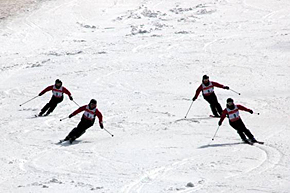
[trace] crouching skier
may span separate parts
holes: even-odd
[[[54,85],[49,86],[42,91],[40,92],[38,96],[41,96],[47,92],[51,90],[52,90],[52,97],[48,103],[42,108],[40,114],[39,112],[38,116],[42,116],[45,112],[47,113],[43,116],[45,116],[49,115],[55,109],[57,105],[63,101],[63,93],[67,94],[68,95],[70,100],[74,100],[73,99],[70,92],[63,86],[62,87],[62,82],[58,79],[57,78]]]
[[[239,110],[247,111],[248,112],[252,114],[253,114],[253,111],[241,105],[235,105],[233,99],[229,98],[227,100],[227,108],[224,109],[222,113],[221,117],[218,123],[219,126],[221,126],[223,121],[226,116],[229,118],[229,123],[237,132],[241,138],[244,142],[252,145],[254,143],[258,143],[263,144],[263,142],[260,142],[256,140],[251,132],[247,129],[239,115]]]
[[[192,100],[195,101],[202,90],[202,94],[204,98],[210,105],[210,107],[214,117],[220,117],[222,113],[222,108],[218,101],[214,91],[214,87],[217,87],[229,90],[229,87],[218,83],[217,82],[209,81],[209,76],[205,75],[204,75],[202,79],[202,84],[197,88],[196,93]]]
[[[95,99],[92,99],[88,105],[85,105],[79,108],[71,114],[69,115],[69,119],[70,118],[83,111],[85,111],[82,116],[81,120],[77,126],[77,127],[72,130],[65,138],[65,139],[60,141],[61,144],[64,141],[68,141],[71,143],[85,133],[87,129],[94,125],[95,119],[96,115],[97,116],[99,120],[99,124],[101,129],[105,128],[104,127],[102,121],[102,117],[103,119],[101,112],[96,108],[97,102]]]

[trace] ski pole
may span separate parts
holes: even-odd
[[[230,89],[228,89],[235,93],[239,95],[240,95],[242,94],[234,90]]]
[[[73,101],[76,105],[80,107],[80,105],[73,100]]]
[[[216,135],[218,131],[220,126],[218,126],[216,131],[212,139],[213,141],[214,139],[214,138]]]
[[[69,118],[70,117],[66,117],[61,119],[59,120],[62,121]]]
[[[103,128],[105,131],[113,137],[114,135],[104,128]]]
[[[194,101],[193,100],[185,116],[185,118],[186,118],[192,106]]]
[[[33,100],[39,96],[36,96],[27,101],[19,105],[21,106]]]

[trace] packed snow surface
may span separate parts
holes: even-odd
[[[192,193],[222,193],[290,193],[290,187],[290,85],[290,2],[286,0],[100,0],[50,0],[41,2],[37,9],[8,18],[0,24],[0,133],[1,137],[0,144],[0,192],[10,193],[75,192],[133,193]],[[242,95],[216,87],[215,92],[223,108],[228,97],[234,98],[235,102],[253,110],[254,114],[240,112],[243,121],[259,141],[265,141],[264,145],[256,144],[252,146],[242,143],[236,131],[230,127],[227,120],[221,126],[214,141],[211,140],[217,128],[218,119],[210,118],[211,111],[208,104],[201,96],[194,102],[187,118],[184,118],[196,89],[200,85],[203,74],[209,75],[210,79],[228,86]],[[50,116],[34,118],[51,97],[51,91],[23,105],[19,105],[32,98],[47,86],[52,85],[57,78],[61,79],[64,86],[72,92],[75,102],[83,106],[93,98],[97,99],[99,110],[103,113],[105,127],[114,137],[99,128],[97,123],[73,144],[57,145],[58,140],[63,139],[80,121],[81,114],[60,122],[60,118],[65,118],[79,107],[66,97]]]

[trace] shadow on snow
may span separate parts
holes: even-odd
[[[200,146],[199,149],[213,147],[221,147],[230,146],[244,144],[243,142],[236,142],[234,143],[230,143],[216,144],[211,144]]]

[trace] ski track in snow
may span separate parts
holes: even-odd
[[[189,161],[193,160],[195,158],[191,158],[189,159],[185,159],[173,163],[168,166],[161,166],[163,167],[153,169],[153,170],[143,172],[146,173],[138,179],[128,185],[127,184],[124,188],[120,191],[124,193],[139,192],[137,193],[142,192],[142,188],[148,184],[150,183],[154,183],[154,180],[158,179],[160,176],[164,176],[169,172],[174,170],[179,166],[181,166],[185,164]],[[186,193],[189,192],[193,192],[199,190],[202,186],[204,182],[199,184],[193,188],[188,188],[190,189],[184,188],[180,189],[178,192]]]
[[[263,160],[257,165],[240,174],[235,175],[226,177],[226,179],[231,178],[235,178],[243,176],[245,177],[248,176],[254,176],[260,174],[277,166],[281,160],[282,156],[282,153],[276,148],[268,145],[262,144],[264,145],[255,144],[254,146],[262,151],[264,155],[263,156]]]
[[[156,192],[178,192],[182,193],[201,192],[261,192],[267,188],[272,192],[278,191],[287,192],[287,187],[282,187],[278,190],[280,180],[287,181],[287,163],[282,162],[286,151],[275,146],[273,141],[281,137],[285,129],[274,132],[267,128],[264,134],[264,127],[245,116],[251,127],[255,127],[254,134],[265,139],[265,145],[256,144],[252,146],[233,142],[219,144],[218,140],[231,140],[235,134],[229,128],[219,131],[217,140],[197,148],[211,137],[217,120],[200,115],[208,113],[207,103],[196,102],[188,119],[177,119],[185,110],[180,96],[192,95],[193,91],[187,91],[198,85],[202,73],[211,73],[225,81],[230,77],[223,75],[229,67],[245,74],[249,73],[262,75],[271,71],[256,72],[255,67],[242,65],[258,58],[260,51],[255,47],[251,56],[247,51],[232,47],[234,56],[243,61],[232,67],[230,61],[232,56],[224,46],[242,38],[254,37],[258,32],[254,31],[252,36],[246,36],[242,30],[256,23],[263,27],[289,17],[290,7],[272,7],[258,6],[259,1],[240,0],[236,4],[236,11],[254,13],[233,24],[229,16],[224,18],[223,6],[228,7],[233,5],[228,1],[182,2],[160,0],[131,1],[132,5],[128,1],[112,0],[101,7],[102,11],[95,14],[87,13],[85,4],[92,1],[62,0],[58,2],[46,2],[44,6],[14,21],[5,28],[6,33],[19,40],[18,44],[27,47],[19,55],[7,54],[2,56],[19,58],[0,66],[1,80],[4,89],[0,93],[1,104],[4,110],[0,125],[5,131],[2,135],[2,144],[17,148],[24,148],[20,155],[13,154],[13,148],[3,154],[0,161],[14,166],[11,172],[4,167],[3,172],[7,177],[1,178],[0,185],[12,192],[46,192],[60,187],[67,191],[73,187],[76,191],[87,192],[91,190],[106,192],[140,193],[149,191]],[[48,94],[43,98],[6,115],[5,110],[16,108],[17,104],[11,108],[10,104],[31,96],[39,90],[31,90],[35,85],[42,84],[60,75],[68,80],[76,78],[76,83],[83,83],[81,88],[73,85],[88,96],[88,90],[100,99],[109,128],[116,136],[111,140],[104,131],[90,131],[72,145],[64,144],[56,145],[55,137],[65,135],[79,122],[78,117],[68,122],[58,122],[60,118],[76,107],[65,100],[50,117],[33,118],[49,98]],[[62,11],[72,17],[77,30],[67,31],[66,26],[59,26],[65,32],[75,34],[70,37],[75,40],[83,40],[84,44],[75,44],[61,49],[56,44],[70,39],[49,29],[39,16],[51,16]],[[27,68],[35,65],[49,63],[53,74],[35,76],[44,69],[36,71],[34,79],[26,79],[21,82],[25,87],[14,82],[22,71],[28,72]],[[275,96],[274,92],[269,94],[270,99],[252,99],[246,94],[236,100],[247,100],[256,108],[267,104],[267,110],[287,114],[288,110],[277,108],[280,103],[273,103]],[[88,70],[77,66],[62,66],[65,56],[69,63],[76,60],[76,64],[92,63]],[[98,31],[107,30],[110,35],[110,28],[125,35],[119,35],[117,40],[110,36],[105,36]],[[102,19],[108,17],[121,18],[119,22],[108,22],[108,26],[103,26]],[[143,78],[151,84],[144,87],[143,80],[128,79],[120,80],[132,76]],[[60,63],[61,72],[53,71],[55,63]],[[96,56],[90,53],[100,53],[93,44],[98,43],[102,54]],[[231,76],[234,84],[245,90],[240,84],[241,80],[236,80]],[[142,32],[129,31],[133,25],[138,30],[141,25]],[[164,26],[156,28],[152,27],[156,20]],[[268,187],[263,187],[263,176],[269,181]],[[217,95],[223,99],[230,94],[221,92]],[[135,55],[139,55],[141,65],[137,67]],[[31,175],[29,182],[13,181],[26,178]],[[98,41],[87,42],[93,34]],[[183,66],[168,68],[168,64],[175,66],[186,62]],[[186,182],[192,182],[195,187],[187,187]],[[217,14],[218,23],[214,17],[207,18],[212,14]],[[195,22],[187,22],[187,18],[196,18]],[[273,178],[278,172],[282,173],[279,179]],[[246,185],[254,179],[257,185]],[[96,88],[90,89],[87,79]],[[260,123],[274,117],[259,119]],[[15,113],[18,121],[11,121]],[[183,83],[193,81],[189,87]],[[219,60],[224,60],[220,63],[210,64]],[[253,83],[245,77],[243,81]],[[128,6],[127,13],[122,6]],[[266,60],[265,70],[270,62]],[[156,68],[149,66],[156,62]],[[176,139],[185,141],[182,145]],[[76,11],[68,12],[68,7]],[[154,55],[154,60],[146,57]],[[102,64],[94,64],[95,59]],[[172,88],[176,89],[175,93],[170,92]],[[232,24],[230,29],[225,23]],[[94,32],[87,29],[97,28]],[[121,98],[125,92],[127,98]],[[271,121],[268,127],[274,127]],[[124,99],[126,106],[121,106]],[[290,124],[285,120],[285,127]],[[184,56],[187,48],[189,54]],[[159,68],[160,63],[165,68]],[[95,184],[103,185],[97,188]],[[148,68],[143,66],[149,63]],[[152,160],[147,158],[153,155]],[[11,53],[16,51],[8,49]],[[251,92],[256,91],[250,87]],[[67,159],[71,161],[61,162]],[[119,11],[114,14],[113,10]],[[159,82],[160,86],[153,81]]]

